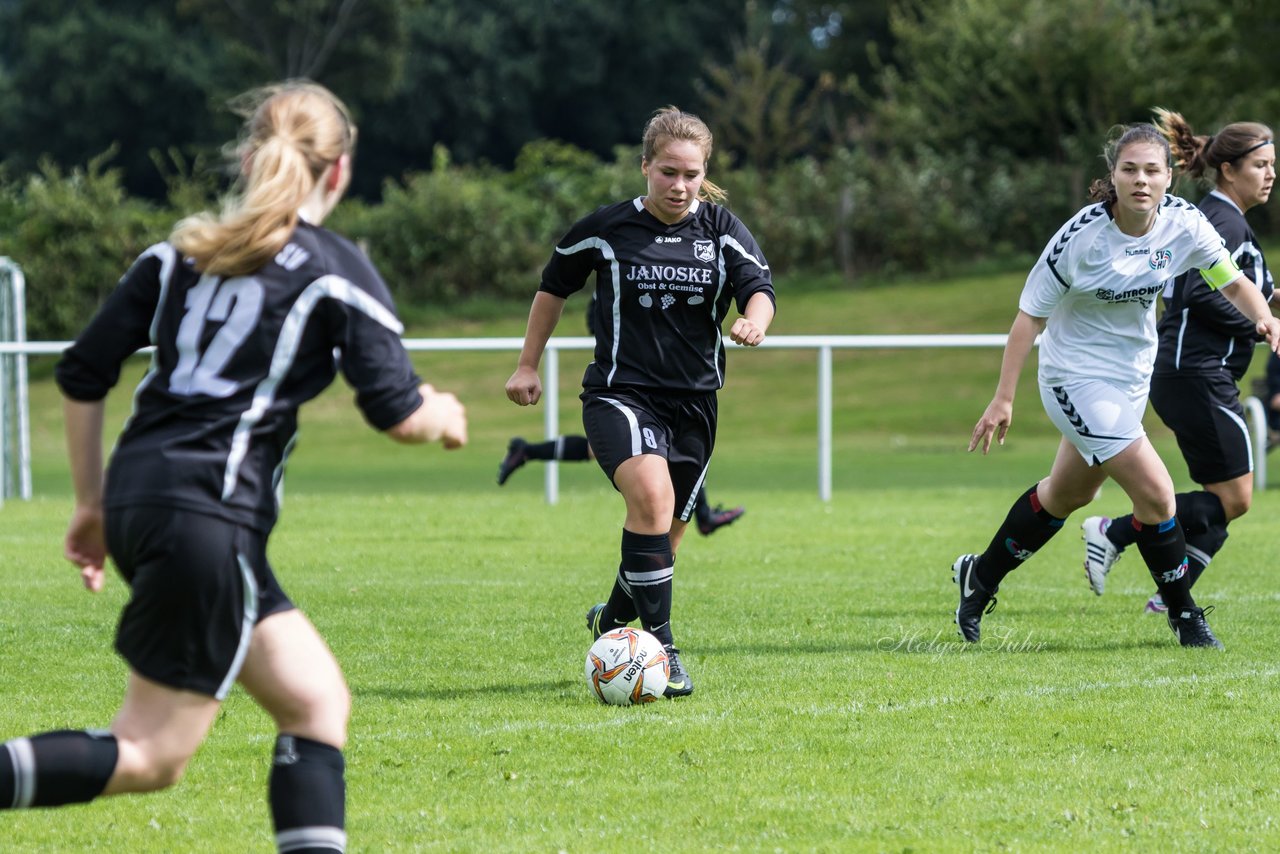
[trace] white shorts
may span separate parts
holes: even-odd
[[[1050,419],[1068,441],[1072,443],[1090,466],[1101,464],[1120,453],[1145,434],[1142,419],[1147,403],[1148,392],[1146,388],[1136,392],[1096,379],[1079,379],[1051,385],[1042,380],[1039,387],[1043,405]]]

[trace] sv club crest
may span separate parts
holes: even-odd
[[[713,240],[695,240],[693,243],[694,255],[697,260],[704,262],[712,262],[715,258],[715,252]]]
[[[1169,249],[1160,249],[1152,254],[1149,260],[1149,265],[1152,270],[1160,270],[1168,267],[1171,260],[1172,254]]]

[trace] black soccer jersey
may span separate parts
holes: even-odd
[[[156,244],[140,256],[56,368],[59,385],[69,398],[86,401],[102,399],[118,380],[123,359],[149,344],[155,345],[151,368],[135,392],[134,410],[114,450],[107,473],[105,506],[150,504],[182,507],[270,531],[278,512],[276,493],[296,432],[298,407],[330,385],[339,368],[357,393],[356,401],[371,425],[384,430],[407,418],[421,403],[418,378],[398,337],[402,330],[387,287],[358,248],[333,232],[301,222],[284,249],[252,275],[227,278],[199,274],[169,243]]]
[[[1226,297],[1208,285],[1198,271],[1193,270],[1176,279],[1165,292],[1166,308],[1158,326],[1159,344],[1154,373],[1164,375],[1182,373],[1207,375],[1227,370],[1238,382],[1247,370],[1258,338],[1254,323],[1240,313]],[[1243,274],[1257,285],[1265,299],[1270,300],[1273,293],[1273,282],[1258,242],[1244,215],[1232,201],[1215,190],[1210,193],[1197,205],[1224,240],[1224,244]]]
[[[591,326],[596,339],[594,358],[583,378],[584,387],[630,386],[669,391],[711,392],[723,386],[725,359],[721,325],[733,299],[741,312],[754,294],[763,292],[774,299],[770,270],[751,233],[729,210],[714,204],[695,202],[684,219],[669,226],[652,215],[638,198],[600,208],[574,225],[560,242],[543,272],[540,290],[563,298],[583,288],[592,272],[597,279]]]

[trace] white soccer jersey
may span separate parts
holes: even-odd
[[[1039,353],[1039,376],[1042,384],[1058,385],[1070,379],[1099,378],[1129,389],[1145,388],[1150,382],[1157,342],[1154,306],[1166,280],[1191,269],[1212,270],[1215,286],[1227,284],[1239,274],[1217,231],[1194,206],[1176,196],[1164,196],[1151,229],[1139,238],[1126,235],[1116,225],[1105,202],[1084,207],[1057,232],[1030,273],[1019,300],[1019,308],[1031,316],[1048,318]]]

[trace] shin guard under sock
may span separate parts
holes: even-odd
[[[649,632],[665,645],[673,643],[670,622],[674,557],[668,533],[653,535],[637,534],[624,529],[622,536],[621,559],[621,576],[630,593],[643,629]]]
[[[1052,515],[1041,506],[1037,493],[1038,484],[1033,486],[1015,501],[997,532],[981,557],[975,572],[980,583],[989,590],[995,590],[1006,575],[1029,558],[1062,529],[1065,520]]]
[[[1183,531],[1176,516],[1161,523],[1145,525],[1135,520],[1136,544],[1165,603],[1171,611],[1177,612],[1195,605],[1190,592],[1190,580],[1187,573],[1186,544]]]
[[[327,744],[298,736],[282,734],[277,737],[269,783],[269,797],[278,851],[294,854],[330,854],[346,851],[344,763],[341,751]]]
[[[118,761],[118,742],[109,731],[77,731],[63,730],[12,740],[0,745],[0,809],[17,809],[33,807],[50,807],[91,801],[102,793],[114,772]]]

